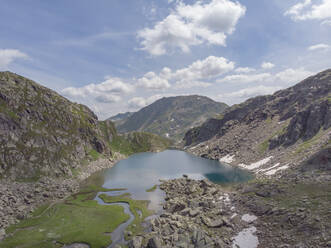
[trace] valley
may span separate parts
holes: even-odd
[[[331,180],[330,169],[331,162],[330,133],[331,116],[330,105],[331,71],[327,70],[306,79],[294,86],[271,95],[252,98],[243,103],[226,108],[209,110],[200,101],[210,101],[200,96],[193,96],[189,101],[196,101],[208,115],[200,113],[201,118],[191,114],[195,122],[188,118],[184,110],[183,125],[172,133],[173,141],[164,134],[169,131],[160,126],[155,129],[145,123],[152,123],[162,108],[173,109],[176,98],[164,98],[138,112],[121,115],[117,119],[122,127],[119,133],[111,120],[99,121],[93,112],[85,106],[73,103],[54,92],[28,79],[9,72],[0,72],[0,99],[1,103],[0,124],[1,139],[0,222],[0,247],[119,247],[215,247],[328,247],[330,243],[330,214],[328,209],[331,199],[330,184]],[[148,118],[140,114],[153,109],[147,122],[129,130],[124,129],[124,125],[135,125]],[[161,125],[175,116],[179,121],[181,114],[177,111],[160,120]],[[177,150],[166,150],[174,146]],[[178,109],[185,108],[179,103]]]

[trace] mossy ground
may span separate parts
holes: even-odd
[[[153,214],[153,211],[149,210],[148,207],[148,203],[150,202],[143,200],[134,200],[131,198],[129,193],[127,193],[117,196],[109,196],[105,194],[102,194],[98,196],[106,203],[112,203],[121,202],[128,203],[130,207],[131,212],[134,214],[135,218],[133,222],[128,226],[127,231],[131,231],[133,235],[137,235],[143,231],[143,229],[142,225],[141,225],[145,218]]]
[[[91,187],[89,190],[73,195],[64,202],[58,203],[50,207],[48,205],[42,206],[33,213],[33,217],[26,219],[15,225],[10,226],[6,231],[12,235],[4,240],[0,245],[1,248],[28,247],[34,248],[45,247],[56,247],[63,246],[59,244],[85,243],[95,248],[106,247],[111,243],[110,235],[105,235],[112,232],[119,225],[129,219],[129,215],[125,214],[121,206],[111,206],[99,205],[96,201],[92,200],[96,193]]]
[[[154,186],[146,190],[146,192],[153,192],[157,189],[157,185],[154,185]]]

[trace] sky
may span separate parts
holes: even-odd
[[[163,97],[179,95],[200,94],[231,105],[242,102],[251,97],[273,93],[278,90],[289,87],[311,75],[331,67],[331,0],[268,0],[262,1],[242,0],[238,1],[228,0],[96,0],[59,0],[55,1],[35,0],[1,0],[0,15],[0,71],[8,70],[24,76],[54,90],[73,101],[87,105],[98,115],[99,119],[105,119],[120,112],[135,111]]]

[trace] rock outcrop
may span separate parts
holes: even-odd
[[[294,86],[277,92],[272,95],[260,96],[250,99],[241,104],[230,107],[218,118],[210,119],[198,127],[191,129],[185,134],[184,141],[186,150],[200,156],[229,163],[253,170],[258,174],[272,175],[277,172],[298,164],[324,147],[330,147],[331,128],[331,68],[308,78]]]
[[[91,150],[95,151],[109,157],[112,153],[107,143],[111,137],[105,137],[101,129],[96,115],[84,105],[73,103],[53,91],[38,84],[28,79],[9,72],[0,72],[0,176],[15,179],[25,179],[29,178],[37,179],[43,176],[71,176],[73,171],[80,166],[82,160],[88,155]]]

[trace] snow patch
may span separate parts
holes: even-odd
[[[220,162],[229,163],[233,163],[231,162],[235,161],[235,155],[231,155],[229,154],[219,159]]]
[[[250,223],[256,220],[257,218],[255,215],[245,214],[241,217],[241,221],[242,220],[246,222],[249,222]]]
[[[284,165],[284,166],[279,167],[275,169],[270,170],[265,173],[265,175],[269,175],[267,176],[273,175],[278,171],[284,170],[289,168],[289,166],[288,165]]]
[[[279,163],[278,163],[273,166],[265,169],[261,169],[257,171],[257,173],[262,172],[264,172],[275,168],[279,166],[281,164]]]
[[[243,248],[257,248],[259,243],[258,238],[255,234],[255,233],[257,229],[253,226],[254,227],[247,228],[238,233],[238,235],[234,237],[234,242],[233,240],[232,248],[238,248],[236,247]]]
[[[234,218],[239,214],[235,213],[229,218],[232,219]]]
[[[249,170],[253,170],[258,168],[263,165],[268,163],[273,157],[274,156],[270,156],[270,157],[265,158],[261,160],[251,164],[250,165],[240,164],[238,165],[244,168]]]

